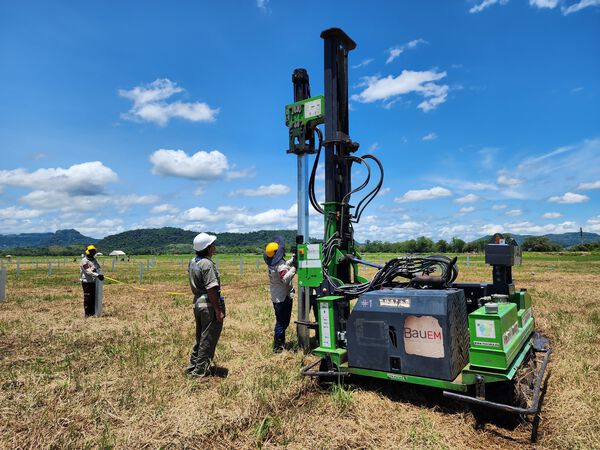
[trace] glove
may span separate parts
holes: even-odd
[[[99,280],[102,281],[104,280],[104,276],[103,274],[99,274],[98,277]]]
[[[298,267],[298,263],[297,256],[294,252],[291,262],[291,266],[296,268]]]

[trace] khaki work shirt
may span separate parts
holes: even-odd
[[[209,257],[197,257],[191,259],[188,265],[189,280],[191,289],[194,295],[194,303],[200,296],[207,295],[209,289],[217,287],[220,295],[220,277],[215,263]]]

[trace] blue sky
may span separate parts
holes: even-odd
[[[359,45],[349,56],[350,135],[362,145],[359,153],[373,152],[385,166],[384,192],[368,208],[356,228],[356,239],[397,241],[423,235],[436,239],[458,237],[469,240],[497,231],[536,234],[584,230],[600,232],[600,0],[530,0],[342,2],[242,0],[217,2],[0,2],[0,234],[42,232],[72,227],[94,238],[134,228],[172,226],[201,231],[246,231],[296,227],[296,160],[285,152],[288,134],[284,124],[284,105],[292,101],[291,73],[297,66],[308,69],[313,96],[323,92],[323,45],[319,32],[332,26],[343,28]],[[320,216],[311,214],[311,236],[323,232]],[[322,179],[316,193],[323,197]],[[356,169],[355,181],[365,174]]]

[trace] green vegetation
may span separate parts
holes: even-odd
[[[552,242],[546,237],[538,237],[532,236],[526,238],[522,244],[522,248],[528,251],[539,252],[545,252],[560,251],[562,246]]]

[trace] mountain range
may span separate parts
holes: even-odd
[[[54,233],[28,233],[4,235],[0,235],[0,249],[39,248],[76,246],[94,243],[100,250],[106,254],[113,250],[122,250],[130,254],[189,252],[194,238],[198,232],[171,227],[166,227],[157,229],[140,229],[128,231],[98,239],[86,236],[73,229],[59,230]],[[217,242],[219,246],[240,251],[254,251],[261,247],[275,235],[282,235],[288,246],[293,245],[295,238],[295,230],[262,230],[246,233],[215,233],[218,237]],[[562,246],[567,247],[581,243],[596,242],[600,241],[600,235],[596,233],[583,233],[581,237],[578,232],[568,233],[543,235],[549,240]],[[520,244],[530,235],[511,235]]]

